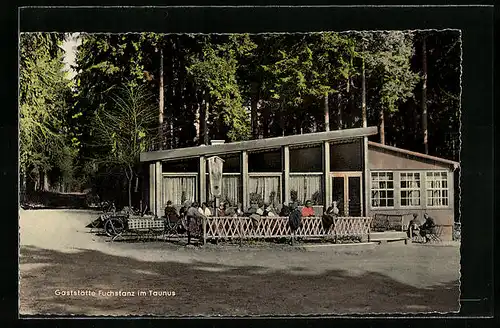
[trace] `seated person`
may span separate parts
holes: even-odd
[[[226,207],[225,203],[221,202],[221,203],[218,208],[217,211],[217,216],[220,217],[225,217],[226,215]]]
[[[335,201],[333,201],[332,205],[326,210],[325,214],[334,215],[334,216],[338,216],[339,212],[339,210],[337,206],[337,202]]]
[[[264,215],[265,208],[264,205],[259,205],[259,206],[256,210],[255,214],[259,214],[257,215],[262,216]]]
[[[414,213],[413,215],[413,219],[411,220],[410,221],[408,225],[407,236],[410,238],[414,237],[418,235],[417,232],[419,230],[418,219],[417,221],[418,214]]]
[[[274,209],[272,205],[268,205],[270,206],[267,206],[265,210],[266,216],[270,216],[268,217],[274,216],[272,217],[277,216],[276,214],[276,210]]]
[[[192,234],[196,234],[202,232],[202,227],[203,219],[207,217],[198,210],[199,206],[198,203],[195,202],[187,209],[184,220],[183,225],[185,229],[188,233],[188,244],[190,244],[191,236]]]
[[[242,204],[240,203],[238,203],[237,206],[236,210],[235,213],[236,211],[236,216],[238,216],[239,217],[244,215],[243,208]]]
[[[201,207],[198,208],[199,212],[204,215],[208,217],[208,216],[212,216],[212,213],[206,202],[204,202]]]
[[[426,213],[424,214],[425,222],[420,227],[420,235],[425,238],[425,241],[428,242],[429,240],[428,235],[434,232],[435,224],[434,220]]]
[[[172,204],[172,201],[168,200],[164,211],[165,215],[164,213],[165,218],[167,218],[172,221],[176,221],[179,217],[179,216],[176,209],[175,208]]]
[[[302,209],[302,217],[311,217],[315,216],[315,213],[313,208],[312,207],[312,202],[309,200],[307,200],[304,207]]]
[[[290,213],[291,210],[289,206],[287,206],[284,202],[281,209],[281,210],[279,214],[280,217],[288,217]]]
[[[337,203],[335,200],[330,207],[326,210],[322,217],[322,224],[325,231],[329,231],[330,227],[335,225],[335,219],[338,215],[339,214],[339,210],[337,207]]]

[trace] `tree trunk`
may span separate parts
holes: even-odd
[[[128,205],[131,209],[132,205],[132,187],[133,175],[133,171],[131,167],[129,165],[127,169],[125,169],[125,173],[127,178],[128,186]]]
[[[340,131],[343,127],[343,120],[342,115],[343,117],[342,102],[342,94],[339,92],[337,95],[337,99],[338,113],[337,111],[338,121],[337,127]],[[347,81],[346,89],[347,93],[347,97],[349,97],[350,97],[349,84],[349,78]],[[349,103],[349,98],[348,99],[347,103]]]
[[[380,132],[379,130],[380,136],[380,142],[381,144],[385,144],[385,126],[384,111],[383,107],[380,107],[379,113],[380,127]]]
[[[209,139],[208,122],[207,122],[209,115],[209,95],[208,93],[204,96],[206,96],[204,110],[204,133],[204,143],[205,145],[209,145]]]
[[[422,67],[423,71],[422,92],[422,118],[423,140],[425,154],[428,154],[428,126],[427,118],[428,120],[427,113],[427,93],[426,95],[427,87],[427,61],[426,44],[425,35],[422,41]]]
[[[252,136],[253,140],[258,138],[259,130],[258,111],[259,93],[259,91],[258,84],[256,83],[252,83],[252,87],[251,106],[251,118]]]
[[[45,170],[43,173],[43,189],[44,191],[48,191],[49,189],[49,185],[48,174]]]
[[[362,61],[362,109],[362,125],[363,127],[367,127],[367,121],[366,102],[366,90],[365,65],[365,61],[363,56]],[[383,119],[383,112],[382,114],[382,121]]]
[[[201,144],[201,140],[203,140],[202,135],[202,131],[201,127],[202,123],[201,119],[202,119],[201,111],[202,105],[199,101],[195,106],[196,106],[195,113],[195,124],[196,134],[197,144],[199,145]]]
[[[325,127],[325,131],[329,131],[330,130],[329,117],[329,104],[328,93],[326,93],[324,97],[324,113]]]
[[[163,54],[163,50],[161,47],[160,52],[160,57],[159,90],[159,150],[163,149],[164,137],[164,129],[163,125],[164,117],[164,83]]]

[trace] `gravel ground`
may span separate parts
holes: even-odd
[[[108,242],[108,238],[91,234],[85,226],[98,214],[81,210],[20,210],[20,313],[24,315],[43,314],[74,315],[158,315],[162,316],[229,315],[272,315],[382,313],[453,312],[459,310],[459,276],[460,260],[459,245],[455,243],[434,246],[390,244],[373,247],[356,246],[356,248],[330,247],[307,248],[282,245],[245,244],[241,247],[226,245],[209,245],[201,247],[192,247],[160,241],[144,242]]]

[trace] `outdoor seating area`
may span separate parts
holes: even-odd
[[[355,237],[362,241],[370,241],[370,229],[371,217],[339,217],[327,230],[322,226],[322,217],[312,217],[302,218],[302,225],[295,231],[291,230],[288,217],[262,217],[257,220],[251,217],[207,217],[206,219],[197,221],[198,226],[190,229],[190,237],[198,240],[204,244],[212,240],[237,240],[285,238],[300,238],[304,239],[327,238],[335,242],[339,241],[344,237]],[[134,239],[138,241],[167,240],[178,238],[185,238],[188,230],[179,222],[172,223],[166,218],[136,217],[132,218],[113,216],[105,218],[103,231],[110,237],[110,241]],[[92,227],[90,232],[96,233],[100,231]]]
[[[420,232],[422,230],[418,229],[414,229],[411,227],[409,228],[411,239],[413,243],[439,243],[444,242],[442,238],[444,229],[448,226],[444,225],[435,225],[434,227],[427,232],[425,234]]]

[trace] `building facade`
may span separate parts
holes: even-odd
[[[141,160],[147,167],[149,181],[145,196],[148,200],[149,207],[155,215],[162,215],[167,200],[180,207],[185,201],[210,202],[213,198],[209,193],[207,158],[217,156],[223,158],[222,201],[235,205],[240,202],[246,209],[253,201],[273,205],[276,209],[293,201],[303,204],[307,200],[311,200],[318,214],[336,200],[341,215],[353,217],[371,216],[377,213],[394,214],[428,213],[435,219],[437,224],[445,225],[445,234],[450,236],[454,218],[454,199],[453,172],[459,166],[456,162],[370,142],[367,137],[378,133],[377,127],[367,127],[228,143],[141,153]]]

